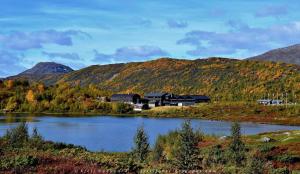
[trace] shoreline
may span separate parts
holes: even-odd
[[[202,116],[198,115],[187,116],[184,114],[177,114],[176,116],[171,114],[167,116],[168,115],[161,115],[146,113],[125,113],[121,114],[111,113],[88,113],[74,112],[70,113],[44,112],[33,113],[29,112],[10,112],[8,113],[0,112],[0,115],[7,116],[12,115],[16,116],[20,115],[41,116],[54,116],[58,117],[62,116],[69,117],[91,117],[102,116],[125,117],[132,117],[155,118],[161,119],[166,118],[172,118],[189,119],[193,119],[210,120],[217,121],[240,122],[245,122],[263,124],[279,125],[294,126],[300,126],[300,116],[298,117],[295,116],[291,117],[284,117],[286,118],[279,117],[269,118],[271,117],[257,115],[231,116],[226,116],[231,113],[227,113],[222,116]],[[269,119],[268,121],[263,119]]]

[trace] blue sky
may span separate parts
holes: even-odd
[[[108,0],[25,0],[1,0],[0,11],[0,77],[3,77],[16,74],[42,61],[52,61],[64,64],[76,69],[90,65],[149,60],[161,57],[167,57],[193,59],[215,56],[238,58],[244,58],[259,54],[271,49],[300,43],[300,3],[296,0],[253,0],[249,1],[243,0],[211,0],[207,1],[193,0]]]

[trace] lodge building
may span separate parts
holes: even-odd
[[[210,102],[210,98],[208,96],[202,95],[176,95],[171,93],[159,92],[151,92],[153,93],[149,93],[145,94],[144,98],[141,98],[141,96],[137,94],[116,94],[112,95],[111,100],[113,102],[120,102],[132,104],[138,108],[148,108],[146,107],[153,108],[159,106],[190,106],[194,105],[198,103]],[[147,107],[144,106],[147,105]]]

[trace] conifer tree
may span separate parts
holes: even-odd
[[[146,134],[143,126],[142,126],[137,129],[137,132],[134,138],[135,148],[134,146],[133,152],[134,158],[139,162],[145,162],[146,158],[147,159],[149,152],[149,146],[148,138],[147,134]]]
[[[229,148],[229,150],[231,158],[236,165],[238,165],[242,164],[245,158],[245,145],[241,139],[240,125],[237,123],[233,123],[231,129],[231,137],[232,139]]]
[[[199,142],[199,137],[192,127],[190,121],[185,121],[182,125],[182,127],[180,131],[180,143],[178,152],[176,156],[176,160],[177,166],[180,170],[193,170],[199,168],[199,160],[198,156],[199,154],[199,150],[197,146]]]

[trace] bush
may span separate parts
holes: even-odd
[[[17,148],[24,146],[27,143],[29,139],[28,128],[26,124],[27,123],[21,122],[17,127],[7,130],[6,135],[5,133],[4,138],[8,144],[6,144],[10,147]]]
[[[41,149],[44,143],[43,137],[38,133],[37,128],[34,128],[33,131],[32,136],[31,134],[30,140],[29,142],[31,147],[39,149]]]
[[[135,163],[134,159],[133,159],[129,157],[127,158],[123,158],[119,161],[116,164],[115,173],[120,174],[137,173],[143,168],[139,165]]]
[[[156,142],[153,149],[152,154],[152,159],[154,162],[158,162],[162,160],[163,158],[163,151],[164,151],[162,143],[161,145],[160,142],[156,141]]]
[[[284,168],[272,169],[271,174],[289,174],[290,173],[288,169],[286,167]]]
[[[131,105],[124,103],[112,103],[112,111],[115,113],[121,113],[119,114],[124,113],[128,113],[132,111],[133,111],[133,109]]]
[[[276,147],[273,145],[268,144],[264,144],[259,146],[258,147],[259,151],[262,153],[266,153],[271,151]]]
[[[256,157],[252,157],[248,163],[245,169],[245,174],[263,174],[264,170],[264,164],[262,160],[260,158]]]
[[[214,164],[225,164],[226,162],[226,157],[225,152],[222,148],[221,145],[217,145],[213,146],[209,151],[209,153],[208,157],[207,162],[209,165]]]
[[[283,154],[285,155],[278,156],[274,159],[276,160],[284,163],[293,163],[298,162],[300,161],[300,157],[288,154]]]
[[[36,166],[38,163],[38,159],[36,157],[30,156],[14,156],[16,157],[8,158],[1,158],[0,161],[0,170],[5,170],[13,168],[17,169],[18,168],[22,168],[32,166]]]
[[[53,143],[53,148],[57,150],[65,149],[69,148],[72,149],[70,148],[75,148],[79,149],[86,150],[86,148],[80,146],[72,145],[74,144],[69,144],[58,142],[57,143]]]

